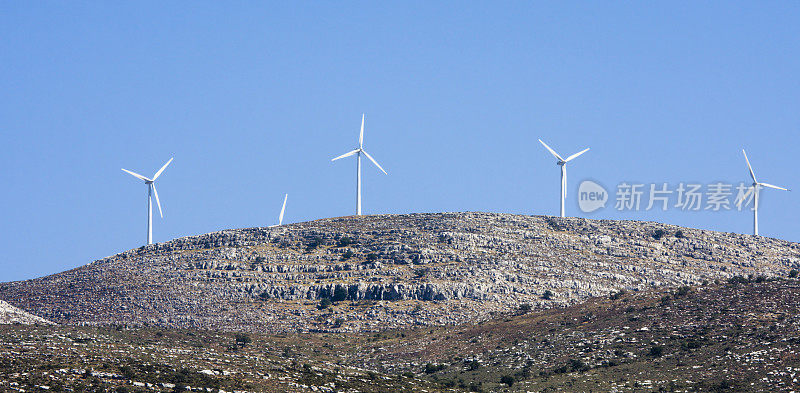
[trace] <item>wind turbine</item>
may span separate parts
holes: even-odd
[[[566,163],[574,159],[589,150],[589,147],[564,159],[544,142],[540,138],[539,141],[557,160],[557,165],[561,167],[561,188],[560,211],[560,216],[565,218],[565,200],[567,189],[567,184]]]
[[[288,198],[288,194],[285,194],[285,196],[282,207],[279,217],[279,223],[276,225],[272,225],[268,227],[274,227],[282,225],[282,222],[284,215],[286,204]]]
[[[361,154],[363,154],[379,168],[383,173],[388,175],[384,169],[378,164],[378,162],[363,149],[364,121],[364,114],[362,114],[362,118],[361,129],[359,139],[359,147],[356,149],[337,157],[333,158],[332,161],[336,161],[336,160],[354,155],[357,155],[357,181],[356,204],[356,215],[361,215]]]
[[[154,182],[172,161],[172,157],[153,175],[152,179],[146,177],[131,171],[122,168],[122,170],[145,182],[148,187],[148,193],[147,204],[148,208],[147,221],[147,245],[152,244],[152,195],[154,195],[158,206],[160,216],[163,218],[163,215],[158,195]]]
[[[754,193],[754,235],[758,235],[758,215],[759,187],[766,187],[780,190],[789,191],[788,189],[770,184],[757,181],[752,168],[749,162],[749,160],[744,149],[742,149],[753,183],[748,190],[737,203],[737,206],[740,207],[744,200],[750,196],[750,193]]]

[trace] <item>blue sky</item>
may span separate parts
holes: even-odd
[[[275,224],[284,193],[288,193],[287,223],[353,214],[356,163],[351,159],[330,163],[330,159],[355,147],[361,114],[366,113],[365,148],[388,170],[388,177],[369,165],[363,167],[364,214],[457,211],[483,211],[525,214],[558,214],[559,171],[537,140],[541,138],[565,156],[589,146],[591,150],[570,164],[567,215],[594,218],[650,220],[721,231],[751,233],[751,212],[617,211],[610,207],[590,214],[579,213],[575,192],[581,179],[593,179],[613,190],[618,183],[739,182],[749,178],[740,149],[746,148],[759,180],[796,189],[793,193],[767,189],[761,196],[761,234],[800,242],[797,159],[800,124],[800,2],[152,2],[0,2],[0,181],[5,186],[0,201],[6,209],[0,230],[0,281],[27,279],[66,270],[141,245],[145,239],[146,187],[119,168],[151,175],[171,156],[176,158],[157,183],[165,218],[153,218],[155,242],[224,229]]]

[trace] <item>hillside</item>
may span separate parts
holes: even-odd
[[[151,326],[242,331],[368,331],[422,325],[449,325],[488,319],[493,313],[511,311],[526,303],[539,310],[572,303],[624,289],[630,292],[664,286],[693,285],[738,275],[785,276],[790,269],[800,267],[799,244],[774,239],[691,229],[647,222],[612,221],[480,213],[451,213],[344,217],[275,227],[230,230],[179,239],[132,250],[65,272],[32,280],[0,284],[0,299],[52,321],[65,324]],[[323,298],[332,298],[335,307],[324,307]]]
[[[581,392],[787,392],[796,390],[800,371],[800,283],[796,280],[751,280],[736,278],[724,284],[654,290],[595,298],[566,308],[501,315],[482,323],[440,327],[422,327],[373,333],[325,333],[251,334],[147,328],[0,325],[0,391],[48,391],[149,392],[197,391],[282,392],[551,392],[558,391]]]

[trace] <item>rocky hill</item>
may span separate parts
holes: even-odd
[[[37,325],[52,325],[53,323],[37,316],[28,313],[5,302],[0,299],[0,324],[14,324]]]
[[[624,289],[630,292],[654,287],[689,285],[747,275],[786,276],[790,269],[800,268],[800,245],[775,239],[684,228],[649,222],[613,221],[481,213],[386,215],[326,219],[277,227],[230,230],[173,240],[121,253],[66,272],[32,280],[0,284],[0,299],[47,319],[64,324],[150,326],[218,329],[236,331],[365,331],[421,325],[455,324],[488,319],[492,313],[515,310],[524,303],[539,309],[574,303]]]

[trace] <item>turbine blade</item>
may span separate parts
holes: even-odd
[[[160,217],[163,218],[163,214],[159,199],[157,191],[154,183],[151,183],[150,186],[152,187],[153,191],[153,193],[155,197],[159,211]]]
[[[741,207],[742,203],[749,198],[750,194],[754,192],[755,188],[756,187],[751,186],[745,193],[740,200],[736,201],[736,205],[737,207]]]
[[[577,157],[581,155],[587,151],[591,149],[587,148],[583,150],[570,156],[565,160],[564,161],[568,162]]]
[[[352,151],[351,151],[342,155],[332,159],[331,161],[334,161],[343,158],[351,156],[359,152],[360,150],[361,149],[357,149]]]
[[[121,168],[124,171],[144,181],[153,181],[148,178],[134,172]]]
[[[752,180],[757,183],[756,176],[755,178],[754,172],[752,168],[748,158],[744,149],[742,149],[744,156],[745,157]]]
[[[556,158],[560,161],[564,161],[562,157],[560,156],[551,148],[544,142],[540,139],[539,138],[539,142]]]
[[[174,156],[173,158],[171,158],[159,169],[153,177],[152,179],[153,181],[156,180],[165,169],[173,160]]]
[[[363,144],[364,126],[364,122],[365,114],[362,113],[362,120],[360,133],[359,140],[359,147],[362,148],[363,148]]]
[[[757,183],[762,186],[780,190],[790,191],[789,189],[781,187],[766,183]]]
[[[284,215],[286,204],[288,198],[288,194],[285,194],[285,198],[282,207],[279,217],[279,224],[277,225],[282,225],[282,222]]]
[[[365,151],[362,150],[362,152],[366,155],[368,159],[372,161],[383,173],[388,175],[388,173],[380,166],[376,160]]]

